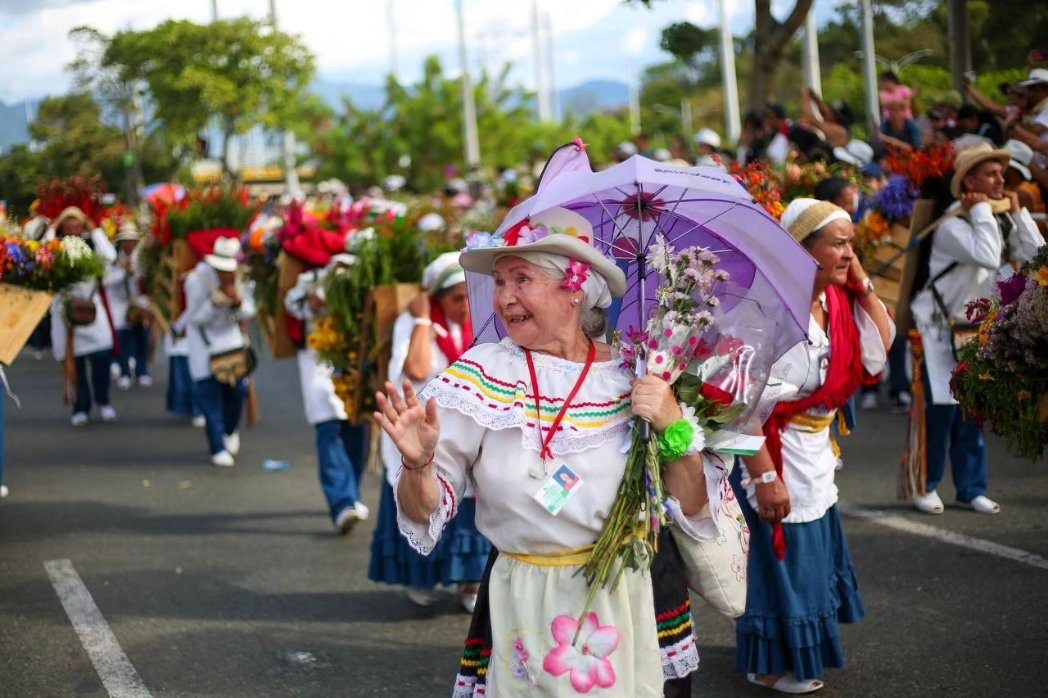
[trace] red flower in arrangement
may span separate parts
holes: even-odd
[[[958,363],[954,370],[954,374],[958,376],[962,375],[970,369],[969,363],[963,361]]]
[[[730,407],[734,401],[732,395],[728,392],[714,385],[704,382],[701,387],[701,395],[706,399],[721,407]]]
[[[940,177],[945,178],[953,169],[953,165],[956,153],[952,145],[947,144],[938,146],[931,146],[923,150],[907,150],[888,145],[885,163],[890,170],[907,178],[915,189],[920,189],[926,180],[933,177]]]

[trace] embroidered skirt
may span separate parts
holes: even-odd
[[[821,518],[810,522],[784,525],[787,548],[785,561],[778,560],[772,547],[770,526],[760,521],[744,495],[738,499],[751,530],[748,570],[748,594],[745,614],[736,621],[737,645],[737,667],[740,671],[764,675],[776,675],[793,671],[799,680],[819,679],[825,668],[843,668],[844,662],[838,624],[860,621],[865,614],[853,564],[843,533],[839,514],[835,505]]]
[[[430,555],[424,556],[413,550],[398,529],[393,489],[391,485],[383,479],[378,518],[372,542],[368,576],[370,580],[382,583],[428,589],[441,585],[479,581],[483,575],[486,563],[492,548],[490,543],[477,531],[475,521],[475,498],[463,498],[456,516],[448,525],[436,547]]]
[[[691,696],[690,674],[699,666],[685,577],[676,545],[666,530],[660,541],[660,549],[650,571],[626,572],[614,592],[599,591],[580,628],[578,620],[589,591],[577,564],[539,565],[494,551],[488,561],[453,691],[453,698],[561,696],[574,696],[595,690],[594,695],[630,697]]]

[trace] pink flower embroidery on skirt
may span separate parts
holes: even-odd
[[[608,658],[618,647],[620,640],[620,632],[612,625],[601,626],[597,614],[591,611],[585,617],[580,631],[576,618],[566,614],[555,617],[551,625],[551,634],[558,645],[546,655],[543,665],[545,671],[556,677],[570,672],[570,680],[573,687],[578,693],[587,693],[595,686],[609,688],[615,684],[616,676],[612,663]],[[579,635],[577,645],[572,644],[577,630]]]

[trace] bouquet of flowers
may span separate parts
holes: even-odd
[[[331,274],[323,283],[327,317],[317,323],[307,342],[318,354],[319,359],[335,368],[333,379],[337,393],[343,400],[351,421],[371,413],[374,391],[381,388],[379,379],[388,342],[386,337],[379,336],[374,316],[364,316],[374,311],[370,304],[378,287],[404,283],[415,284],[421,277],[422,269],[431,257],[462,246],[437,233],[429,234],[421,233],[408,218],[391,209],[384,208],[380,211],[367,210],[354,213],[355,221],[369,221],[371,226],[349,234],[349,252],[357,258],[351,272]]]
[[[857,252],[864,266],[868,267],[873,264],[877,248],[893,243],[891,225],[907,223],[912,214],[918,192],[907,178],[901,175],[892,175],[882,190],[872,198],[870,208],[857,227]]]
[[[15,237],[7,237],[0,240],[0,282],[38,291],[59,292],[76,283],[90,279],[103,277],[104,264],[83,239],[71,235],[61,239],[42,242]]]
[[[740,352],[746,349],[741,341],[723,335],[716,329],[714,314],[720,302],[714,291],[729,281],[727,272],[717,268],[718,256],[699,246],[676,251],[660,237],[649,253],[649,262],[662,278],[656,310],[645,331],[631,332],[620,351],[626,365],[636,370],[637,364],[671,384],[688,421],[692,424],[688,453],[701,452],[709,435],[739,418],[747,407],[721,386],[714,377],[735,366]],[[613,506],[583,573],[591,588],[584,614],[591,604],[598,587],[614,587],[625,570],[650,565],[656,551],[659,532],[667,520],[658,446],[654,440],[644,440],[640,420],[634,427],[625,473]],[[661,438],[678,438],[672,426]]]
[[[785,208],[782,199],[783,182],[781,173],[775,170],[769,162],[763,161],[755,161],[741,168],[737,163],[733,166],[732,174],[735,178],[774,219],[780,220]]]
[[[950,144],[930,146],[923,150],[907,150],[891,145],[887,146],[887,154],[884,162],[889,170],[906,178],[915,190],[921,190],[926,180],[930,178],[946,178],[952,171],[956,152]]]
[[[989,422],[994,432],[1002,436],[1011,448],[1021,456],[1035,461],[1044,456],[1048,443],[1048,246],[1043,246],[1033,260],[1013,276],[999,283],[992,297],[981,299],[969,305],[968,318],[979,325],[978,334],[963,347],[951,380],[951,389],[966,413],[979,422]]]

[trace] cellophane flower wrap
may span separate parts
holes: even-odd
[[[738,365],[738,353],[747,350],[745,344],[717,332],[715,317],[720,301],[714,291],[729,282],[728,274],[717,267],[719,258],[708,250],[697,246],[676,251],[660,236],[649,252],[648,261],[661,278],[656,305],[645,331],[632,331],[619,342],[624,365],[636,371],[638,361],[644,365],[642,372],[657,376],[671,385],[686,415],[703,434],[693,437],[700,440],[740,416],[747,406],[737,401],[734,392],[716,383],[715,377],[729,375]],[[589,561],[581,570],[591,588],[584,615],[600,587],[614,589],[625,570],[647,568],[655,556],[660,529],[668,522],[660,456],[655,438],[644,439],[642,421],[636,420],[622,484]]]
[[[1041,247],[1034,259],[1009,278],[998,283],[994,293],[969,305],[968,318],[979,325],[978,334],[961,349],[958,363],[951,378],[951,389],[965,413],[980,423],[986,423],[1020,456],[1036,461],[1043,457],[1048,446],[1048,245]]]

